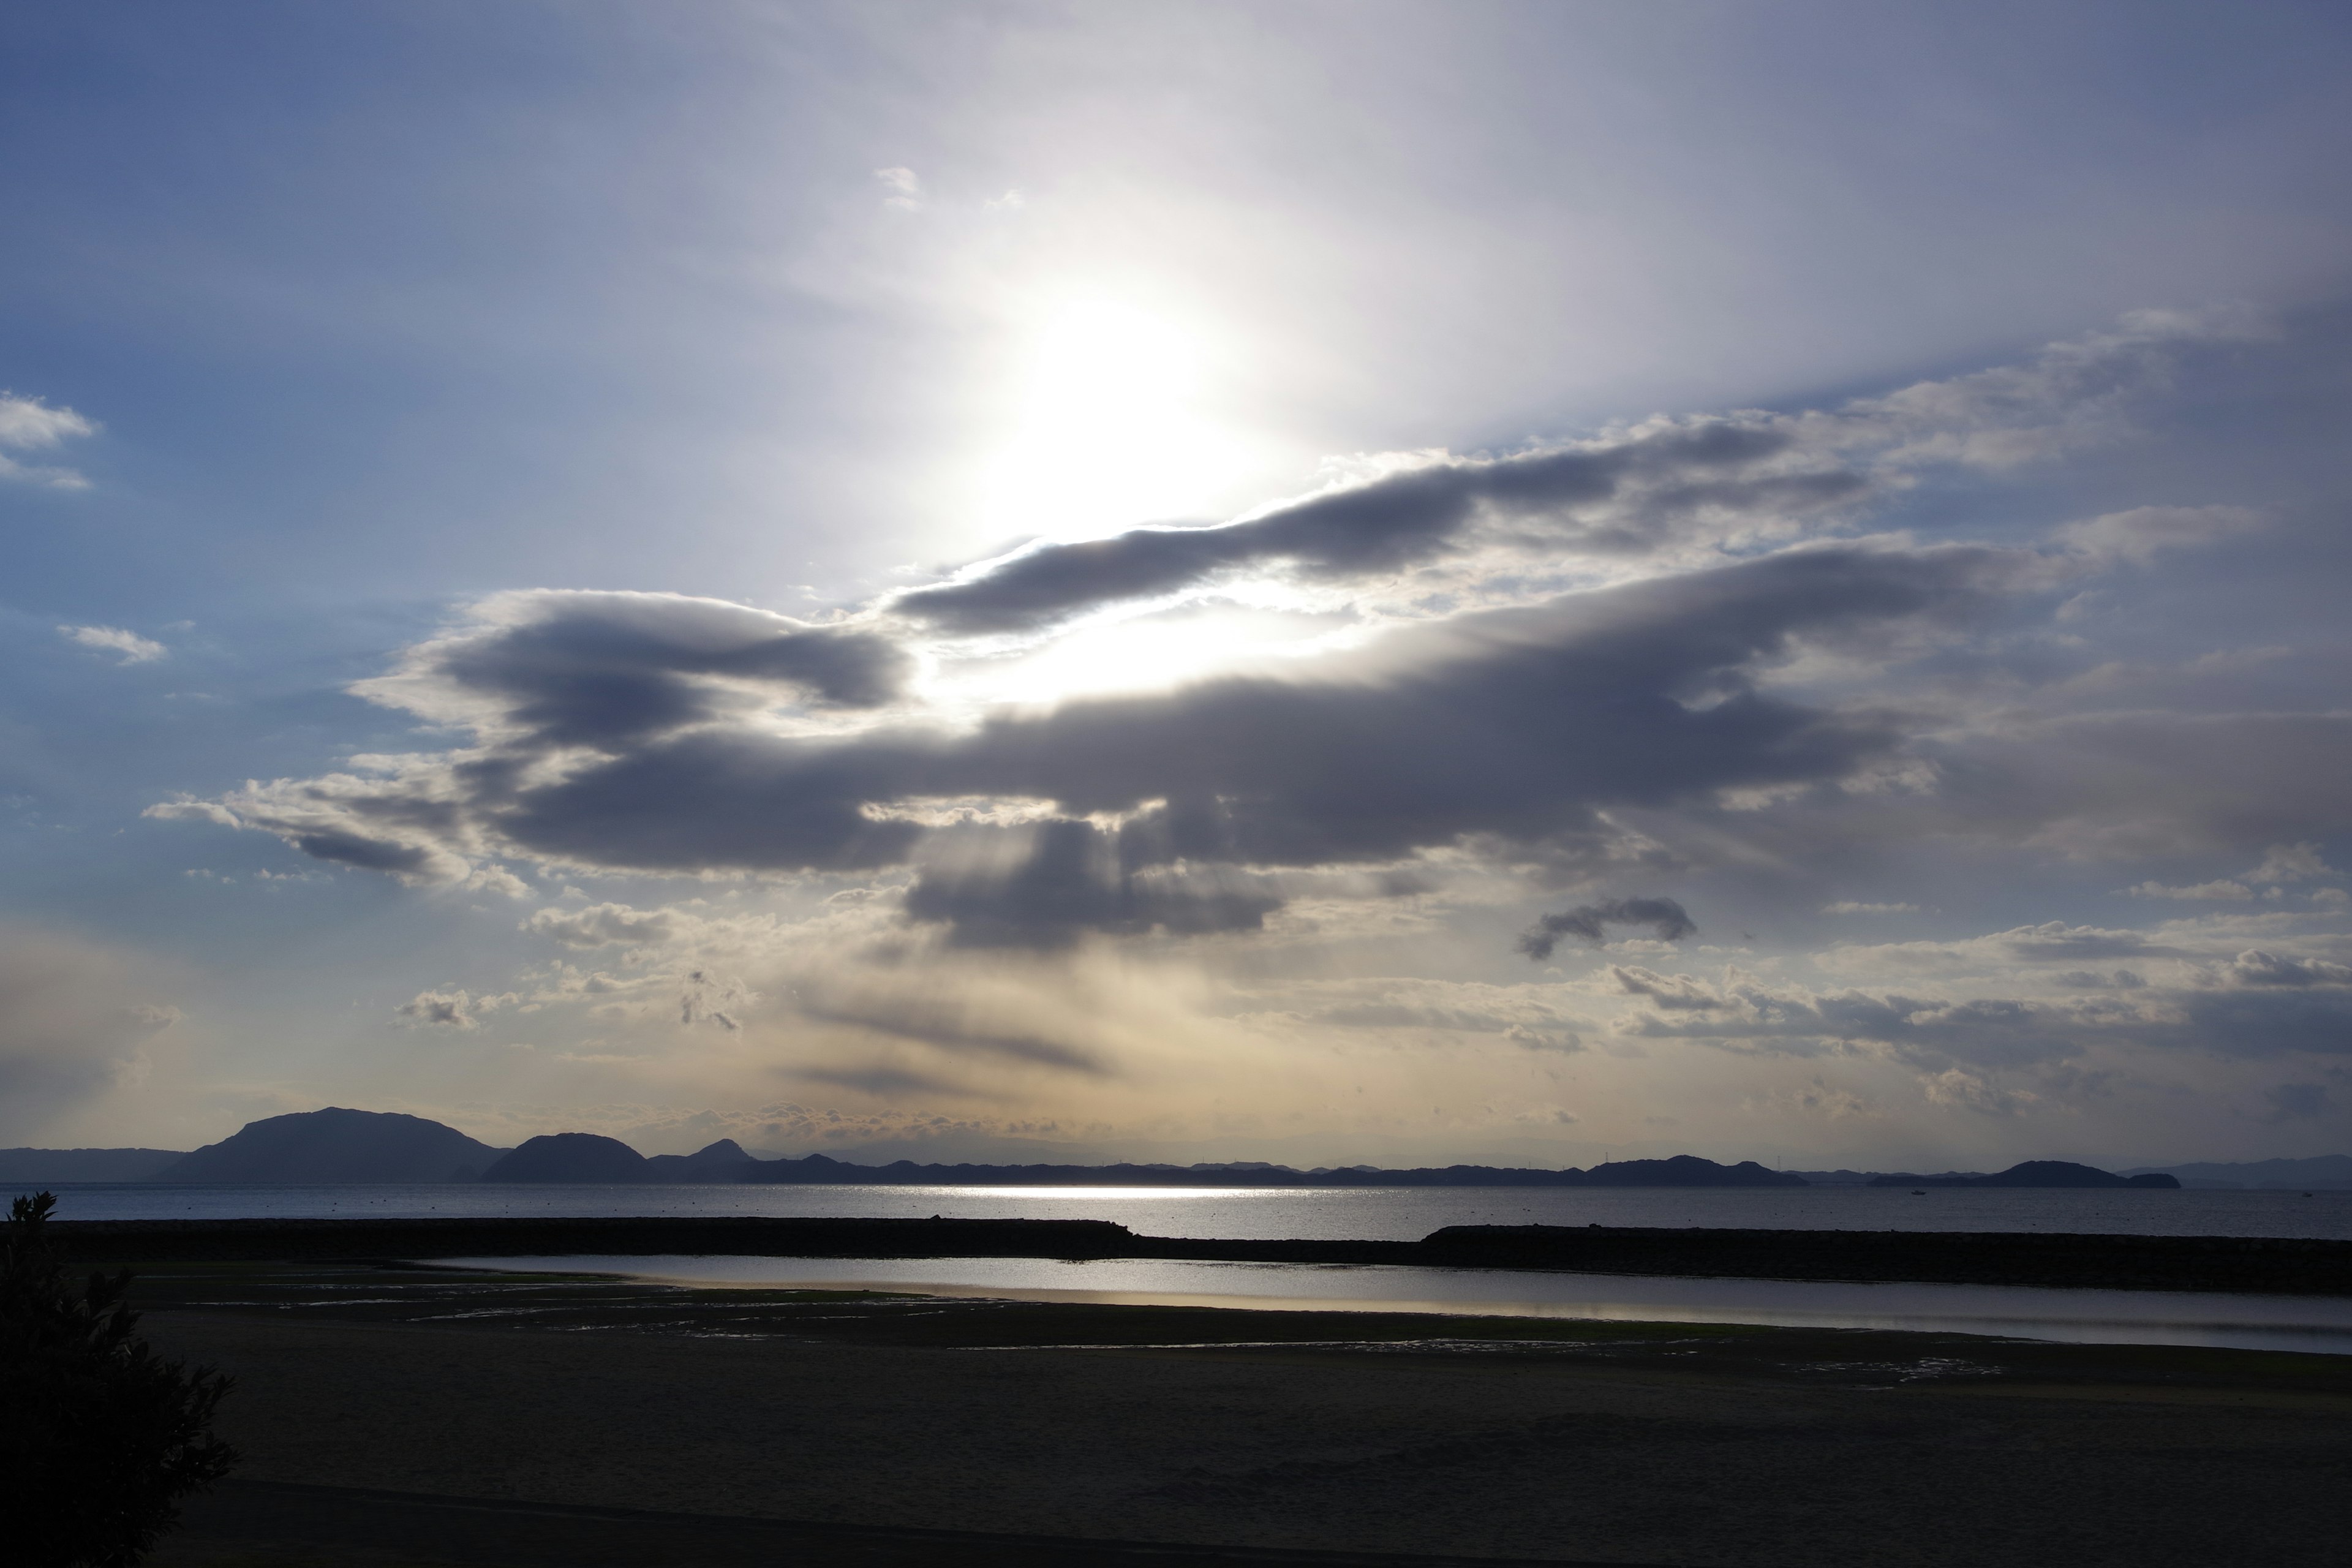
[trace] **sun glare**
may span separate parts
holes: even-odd
[[[947,661],[936,671],[929,695],[944,707],[982,712],[1003,705],[1044,706],[1088,696],[1155,691],[1220,675],[1251,672],[1270,673],[1343,646],[1354,637],[1354,627],[1335,627],[1322,618],[1242,605],[1215,605],[1126,617],[1108,616],[1068,629],[1022,653]]]
[[[1209,411],[1216,371],[1230,369],[1231,357],[1209,326],[1107,295],[1062,298],[1040,314],[1002,384],[1000,434],[984,460],[978,488],[981,531],[999,537],[1026,534],[1065,540],[1097,537],[1142,521],[1209,521],[1225,491],[1247,470],[1255,442]]]

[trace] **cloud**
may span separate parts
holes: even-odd
[[[1570,1054],[1582,1050],[1585,1045],[1576,1027],[1583,1020],[1558,1006],[1555,987],[1508,986],[1404,978],[1351,983],[1346,989],[1356,997],[1280,1016],[1311,1026],[1355,1030],[1418,1030],[1433,1035],[1497,1036],[1527,1050]]]
[[[1791,1112],[1803,1117],[1817,1117],[1832,1121],[1875,1117],[1881,1114],[1867,1098],[1853,1090],[1833,1087],[1817,1074],[1805,1083],[1752,1097],[1746,1102],[1750,1110]]]
[[[1518,942],[1519,951],[1534,960],[1549,959],[1560,939],[1572,935],[1597,948],[1604,943],[1606,925],[1628,925],[1650,928],[1659,941],[1671,942],[1696,932],[1697,928],[1680,904],[1670,899],[1637,899],[1607,900],[1543,916]]]
[[[682,1027],[706,1022],[729,1034],[740,1032],[742,1026],[738,1016],[745,1004],[755,999],[754,993],[740,982],[701,968],[686,973],[679,982],[678,1021]]]
[[[1855,401],[1843,411],[1858,430],[1889,443],[1888,461],[1909,465],[1942,462],[1997,471],[2120,440],[2132,431],[2127,410],[2136,400],[2164,381],[2179,351],[2198,345],[2253,342],[2273,335],[2271,324],[2243,309],[2218,308],[2204,310],[2146,310],[2127,313],[2112,328],[2051,343],[2026,363],[1994,367]]]
[[[2277,845],[2271,847],[2261,863],[2242,875],[2242,880],[2260,884],[2290,883],[2311,879],[2337,878],[2343,874],[2326,864],[2316,843],[2304,842],[2292,845]]]
[[[533,889],[519,877],[503,867],[493,865],[478,866],[468,873],[462,885],[470,889],[499,893],[510,899],[520,900],[533,897]]]
[[[680,927],[676,914],[669,910],[638,910],[622,904],[607,902],[575,910],[542,908],[523,923],[522,929],[549,937],[568,947],[583,949],[611,945],[659,945],[670,942]]]
[[[473,747],[417,758],[361,759],[372,771],[253,785],[219,804],[244,826],[278,834],[308,854],[419,880],[456,880],[482,854],[641,871],[866,869],[919,862],[906,912],[987,944],[1054,945],[1088,930],[1252,930],[1281,900],[1265,868],[1383,863],[1474,836],[1576,855],[1612,836],[1601,815],[1612,805],[1661,806],[1732,788],[1833,782],[1888,751],[1898,739],[1879,718],[1808,707],[1760,689],[1758,671],[1811,642],[1833,643],[1892,623],[1962,618],[2033,558],[1969,548],[1908,551],[1838,547],[1807,550],[1396,633],[1358,658],[1282,679],[1235,679],[990,717],[968,731],[886,716],[842,731],[810,711],[800,652],[785,676],[768,647],[814,647],[862,671],[887,665],[863,633],[782,631],[762,613],[645,595],[518,595],[462,630],[422,646],[362,693],[474,733]],[[1047,816],[937,827],[911,807],[961,797],[1051,803]]]
[[[476,996],[462,989],[424,991],[394,1010],[395,1016],[410,1026],[470,1032],[480,1028],[484,1016],[520,999],[513,994]]]
[[[243,822],[220,803],[184,797],[151,805],[141,812],[142,818],[160,820],[199,821],[233,828],[243,827]]]
[[[2299,959],[2277,955],[2262,950],[2248,950],[2238,954],[2218,972],[2224,982],[2232,985],[2306,987],[2352,985],[2352,966],[2315,959]]]
[[[120,663],[126,666],[160,660],[168,657],[169,651],[165,646],[125,629],[100,626],[67,626],[56,628],[60,636],[85,647],[120,655]]]
[[[2121,434],[2129,400],[2159,380],[2169,353],[2186,344],[2243,336],[2254,329],[2227,313],[2140,312],[2115,329],[2048,347],[2032,362],[1855,401],[1832,413],[1726,415],[1645,420],[1593,438],[1498,458],[1442,458],[1326,490],[1221,526],[1142,528],[1093,542],[1039,544],[981,565],[954,582],[902,594],[895,609],[956,636],[1027,633],[1107,605],[1176,595],[1244,573],[1282,573],[1311,584],[1383,577],[1453,556],[1523,557],[1555,574],[1565,559],[1622,563],[1702,541],[1712,550],[1748,546],[1844,519],[1866,503],[1905,489],[1910,470],[1940,464],[2004,468]],[[2206,542],[2255,525],[2243,508],[2145,508],[2072,525],[2060,542],[2092,563],[2144,562],[2159,549]]]
[[[21,463],[8,456],[8,450],[37,451],[51,449],[68,439],[93,436],[100,426],[70,408],[52,406],[40,399],[0,390],[0,482],[15,481],[68,489],[87,488],[89,480],[74,469]]]
[[[2169,886],[2152,880],[2144,882],[2125,890],[2131,896],[2139,898],[2209,901],[2247,901],[2256,896],[2250,888],[2235,880],[2221,879],[2190,886]]]
[[[179,1008],[145,998],[162,980],[152,964],[114,947],[21,926],[0,925],[0,1137],[19,1139],[36,1134],[52,1117],[115,1089],[133,1088],[147,1076],[146,1044],[184,1018]]]
[[[1720,982],[1618,965],[1609,972],[1625,994],[1642,997],[1650,1010],[1620,1022],[1620,1029],[1635,1037],[1691,1038],[1765,1054],[1811,1056],[1857,1043],[1880,1047],[1895,1061],[1932,1074],[1958,1066],[1975,1072],[2052,1064],[2099,1047],[2192,1052],[2218,1058],[2256,1058],[2292,1053],[2352,1055],[2352,965],[2248,949],[2220,964],[2182,964],[2171,984],[2158,984],[2120,971],[2111,984],[2085,972],[2062,972],[2052,983],[2089,995],[1914,996],[1893,991],[1812,991],[1798,985],[1773,985],[1733,969]],[[2130,944],[2112,941],[2081,944],[2088,951],[2124,951]],[[2143,941],[2142,951],[2180,952]]]
[[[505,593],[475,604],[457,627],[408,650],[394,673],[355,685],[358,695],[439,722],[492,730],[502,739],[548,747],[608,748],[784,706],[824,711],[872,710],[896,699],[911,665],[905,652],[871,632],[815,626],[748,606],[678,595],[538,590]]]
[[[2190,957],[2190,950],[2179,946],[2154,942],[2142,932],[2086,926],[2069,926],[2060,921],[2051,921],[2033,926],[2015,928],[1983,940],[2013,959],[2030,963],[2071,963],[2123,958]]]
[[[1867,902],[1849,900],[1840,900],[1822,907],[1822,913],[1833,915],[1908,913],[1919,912],[1920,906],[1907,902]]]
[[[1930,1103],[1966,1110],[1984,1116],[2000,1117],[2018,1115],[2040,1098],[2030,1091],[1998,1085],[1980,1074],[1957,1067],[1922,1077],[1921,1088]]]
[[[957,583],[907,593],[895,603],[897,610],[961,635],[1024,631],[1110,603],[1165,595],[1229,573],[1279,565],[1313,582],[1391,573],[1465,546],[1472,533],[1538,528],[1548,551],[1571,550],[1601,556],[1642,555],[1705,520],[1719,527],[1727,514],[1762,519],[1813,514],[1858,501],[1872,487],[1864,476],[1801,452],[1795,433],[1759,418],[1727,417],[1654,425],[1580,446],[1494,459],[1449,460],[1412,468],[1286,504],[1244,521],[1217,527],[1140,529],[1102,541],[1034,547]]]
[[[2347,810],[2325,784],[2352,754],[2352,719],[2330,713],[2037,713],[1980,700],[1996,642],[2082,575],[2241,526],[2227,509],[2116,513],[2063,530],[2056,547],[1917,546],[1899,538],[1788,543],[1944,464],[1991,469],[2108,438],[2175,350],[2233,330],[2208,320],[2140,318],[2014,365],[1816,412],[1659,419],[1514,456],[1418,461],[1213,529],[1139,529],[1104,542],[1033,548],[971,574],[821,623],[683,595],[530,590],[487,598],[354,690],[449,736],[446,749],[352,757],[343,770],[153,808],[272,833],[309,855],[430,885],[488,878],[498,863],[685,876],[895,872],[894,912],[958,949],[1064,950],[1099,935],[1242,938],[1290,921],[1300,889],[1443,856],[1536,886],[1588,888],[1627,876],[1811,860],[1826,847],[1991,839],[2075,858],[2303,843]],[[958,679],[1003,654],[952,637],[1032,632],[1098,606],[1183,593],[1227,576],[1352,586],[1407,575],[1388,600],[1353,599],[1346,632],[1257,673],[1002,710],[957,709]],[[578,910],[551,913],[544,935],[577,946],[613,941]],[[2177,889],[2150,880],[2142,896],[2252,899],[2244,881]],[[1588,909],[1536,931],[1538,950],[1601,930]],[[1637,562],[1630,581],[1559,562]],[[1897,913],[1895,901],[1830,912]]]
[[[2165,550],[2203,547],[2253,530],[2261,524],[2260,515],[2243,507],[2212,506],[2191,508],[2150,506],[2108,514],[2059,527],[2053,536],[2057,542],[2102,564],[2123,563],[2145,565]]]
[[[895,210],[912,211],[920,208],[924,193],[921,180],[912,169],[901,165],[876,169],[872,174],[877,185],[884,193],[883,205]]]

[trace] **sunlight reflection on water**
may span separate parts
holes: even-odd
[[[2185,1236],[2270,1236],[2352,1239],[2352,1192],[2170,1191],[1940,1189],[1918,1197],[1903,1189],[1821,1187],[1780,1189],[1393,1188],[1374,1189],[1160,1188],[1118,1186],[864,1186],[567,1184],[182,1185],[164,1184],[59,1184],[58,1217],[69,1219],[210,1219],[241,1217],[632,1217],[754,1215],[796,1217],[1087,1218],[1116,1221],[1139,1235],[1260,1239],[1417,1240],[1444,1225],[1471,1224],[2050,1232]]]

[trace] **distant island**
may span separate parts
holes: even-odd
[[[1363,1165],[1302,1169],[1264,1162],[983,1164],[895,1163],[867,1166],[822,1154],[763,1158],[724,1138],[689,1155],[646,1155],[617,1139],[582,1131],[541,1135],[509,1150],[482,1143],[444,1124],[413,1115],[331,1108],[251,1121],[233,1136],[189,1152],[144,1149],[0,1150],[0,1182],[18,1184],[92,1182],[287,1184],[414,1183],[584,1184],[744,1184],[793,1185],[1215,1186],[1268,1188],[1569,1187],[1595,1188],[1790,1188],[1820,1185],[1927,1188],[2172,1188],[2186,1185],[2352,1188],[2352,1157],[2141,1169],[2119,1173],[2070,1162],[2029,1161],[1998,1173],[1875,1173],[1850,1171],[1775,1171],[1750,1160],[1728,1165],[1688,1154],[1556,1170],[1465,1164],[1395,1170]]]
[[[2158,1173],[2125,1176],[2067,1162],[2036,1161],[2024,1163],[2000,1173],[1989,1174],[1948,1173],[1937,1175],[1885,1174],[1874,1177],[1867,1184],[1874,1187],[2068,1188],[2132,1188],[2180,1189],[2182,1183],[2172,1174]]]

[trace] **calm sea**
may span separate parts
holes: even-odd
[[[1141,1235],[1223,1238],[1415,1240],[1445,1225],[1472,1224],[1822,1229],[1895,1229],[2352,1238],[2352,1192],[2106,1191],[1930,1189],[1919,1197],[1904,1189],[1280,1189],[1076,1187],[406,1184],[316,1186],[58,1184],[60,1219],[188,1219],[248,1217],[373,1217],[754,1215],[868,1217],[1090,1218],[1115,1221]]]

